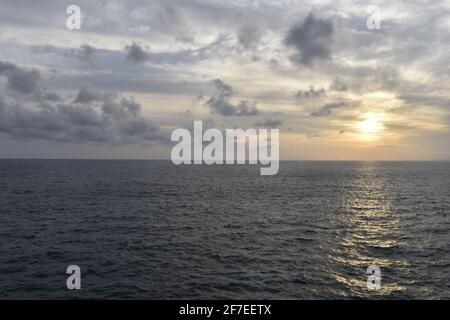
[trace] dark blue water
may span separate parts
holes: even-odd
[[[275,299],[360,298],[450,298],[450,162],[281,162],[279,175],[259,176],[259,166],[174,166],[170,161],[102,161],[2,160],[0,164],[0,298],[134,298],[147,299],[192,298]],[[80,265],[82,273],[82,289],[69,291],[66,287],[66,267],[71,264]],[[382,274],[381,289],[368,290],[366,270],[369,265],[379,265]]]

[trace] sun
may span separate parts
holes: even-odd
[[[383,115],[378,113],[368,113],[364,115],[362,120],[358,122],[354,125],[358,132],[355,139],[369,141],[374,141],[379,140],[382,136],[384,132],[385,128],[383,124]]]
[[[357,123],[356,126],[362,133],[369,134],[374,134],[382,130],[383,126],[380,120],[381,116],[376,114],[370,113],[369,113],[365,115],[365,119],[364,120]]]

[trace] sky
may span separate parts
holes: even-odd
[[[276,128],[280,130],[280,156],[282,160],[450,160],[450,1],[336,1],[248,0],[56,1],[0,1],[0,158],[163,159],[169,159],[174,142],[170,141],[171,132],[178,128],[192,129],[194,120],[202,120],[206,128]],[[70,4],[81,8],[81,29],[67,29],[66,21],[70,15],[65,11]]]

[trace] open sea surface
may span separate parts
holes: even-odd
[[[407,298],[450,299],[450,162],[280,162],[280,172],[274,176],[261,176],[257,165],[214,166],[200,165],[175,166],[169,161],[47,160],[0,160],[0,299],[78,299],[82,298],[137,299],[265,299]],[[66,268],[73,263],[81,268],[81,290],[68,290]],[[381,269],[381,289],[368,290],[366,269],[371,264]]]

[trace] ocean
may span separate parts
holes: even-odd
[[[279,173],[273,176],[261,176],[257,165],[174,165],[168,161],[76,160],[0,160],[0,298],[5,299],[360,299],[450,299],[450,162],[281,162]],[[68,265],[78,265],[81,270],[81,290],[67,290]],[[367,268],[372,265],[380,268],[379,289],[369,289]]]

